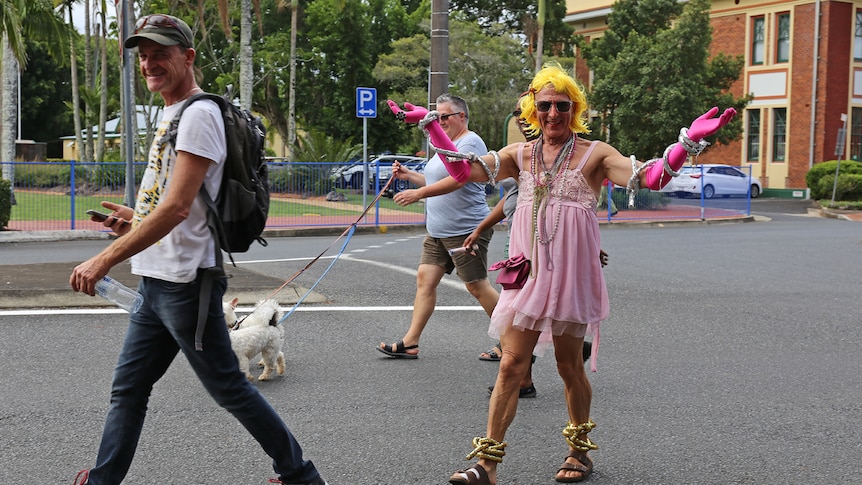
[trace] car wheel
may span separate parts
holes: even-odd
[[[393,184],[394,186],[394,192],[397,193],[408,189],[409,187],[409,181],[406,180],[396,179]]]
[[[707,185],[703,187],[703,190],[704,198],[709,199],[713,198],[715,194],[715,190],[713,186],[711,185]]]
[[[760,194],[760,190],[758,186],[753,184],[751,186],[751,198],[757,198]]]

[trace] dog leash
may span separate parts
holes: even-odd
[[[307,296],[309,296],[316,287],[324,278],[345,250],[356,228],[355,224],[350,226],[348,235],[340,250],[329,264],[327,268],[319,278],[293,306],[278,322],[279,325],[295,312],[298,307]]]
[[[308,269],[336,244],[341,239],[346,235],[348,236],[340,251],[335,257],[326,270],[314,284],[297,302],[291,309],[278,323],[282,322],[295,311],[299,304],[307,297],[326,275],[344,251],[353,235],[358,224],[366,215],[370,209],[382,196],[396,177],[390,177],[384,187],[379,191],[375,197],[364,209],[354,222],[347,227],[337,238],[318,255],[303,267],[295,273],[264,299],[264,301],[273,297],[281,291],[294,280]],[[234,330],[239,328],[242,321],[256,311],[260,307],[259,303],[255,308],[241,319],[237,320]]]

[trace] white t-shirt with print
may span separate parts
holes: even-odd
[[[200,100],[192,104],[184,111],[179,123],[175,149],[169,142],[167,134],[171,122],[184,103],[176,103],[164,108],[162,117],[149,152],[148,163],[139,189],[132,224],[138,224],[152,212],[170,189],[171,172],[177,151],[184,151],[213,161],[207,172],[204,183],[213,200],[217,197],[222,177],[226,155],[226,141],[222,114],[217,104],[208,100]],[[198,194],[193,203],[189,216],[161,240],[131,258],[132,274],[178,283],[187,283],[194,280],[198,269],[215,266],[215,242],[206,223],[207,206]]]

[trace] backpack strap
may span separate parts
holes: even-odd
[[[201,184],[199,192],[208,209],[207,214],[207,224],[211,231],[216,242],[215,246],[217,266],[223,267],[223,259],[221,253],[221,242],[226,239],[222,226],[217,216],[218,212],[213,199],[205,188],[205,184]],[[216,103],[219,107],[223,115],[226,108],[227,100],[223,97],[215,94],[203,92],[193,95],[187,99],[177,114],[172,121],[169,130],[169,141],[175,147],[177,137],[179,120],[186,108],[199,99],[207,99]],[[231,254],[229,253],[231,263],[236,266]]]
[[[203,344],[202,340],[207,320],[210,302],[212,293],[213,283],[218,279],[227,278],[221,265],[213,267],[204,269],[202,277],[200,281],[200,287],[198,313],[198,318],[195,333],[195,351],[203,351]]]
[[[224,264],[220,241],[225,239],[222,227],[217,218],[217,211],[213,200],[203,184],[202,184],[199,191],[200,196],[207,206],[207,224],[215,240],[214,247],[216,263],[214,267],[204,269],[200,284],[198,316],[195,334],[195,351],[203,351],[203,335],[207,320],[213,285],[216,279],[227,278],[223,268]],[[187,107],[199,99],[209,99],[217,103],[223,114],[225,99],[219,96],[209,93],[200,93],[192,96],[186,101],[172,121],[169,130],[169,141],[174,147],[176,142],[179,121],[182,114]],[[229,253],[231,263],[236,266],[232,257]]]
[[[209,209],[207,212],[207,224],[211,231],[215,240],[215,252],[216,266],[205,269],[200,284],[198,318],[195,333],[195,351],[203,351],[203,345],[202,340],[207,320],[212,291],[213,282],[217,279],[226,279],[227,277],[223,267],[224,263],[221,248],[219,242],[219,236],[221,229],[221,225],[217,223],[215,204],[203,186],[200,188],[200,194],[202,198],[206,203]],[[236,266],[231,255],[229,254],[232,264]]]

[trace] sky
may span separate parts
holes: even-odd
[[[76,29],[80,32],[84,31],[85,20],[84,15],[85,11],[83,3],[75,3],[73,6],[73,22]],[[113,0],[108,0],[107,17],[108,15],[108,24],[116,20],[116,10]],[[94,10],[91,4],[91,15]],[[68,18],[68,14],[64,14],[64,18]],[[97,2],[99,5],[101,2]]]

